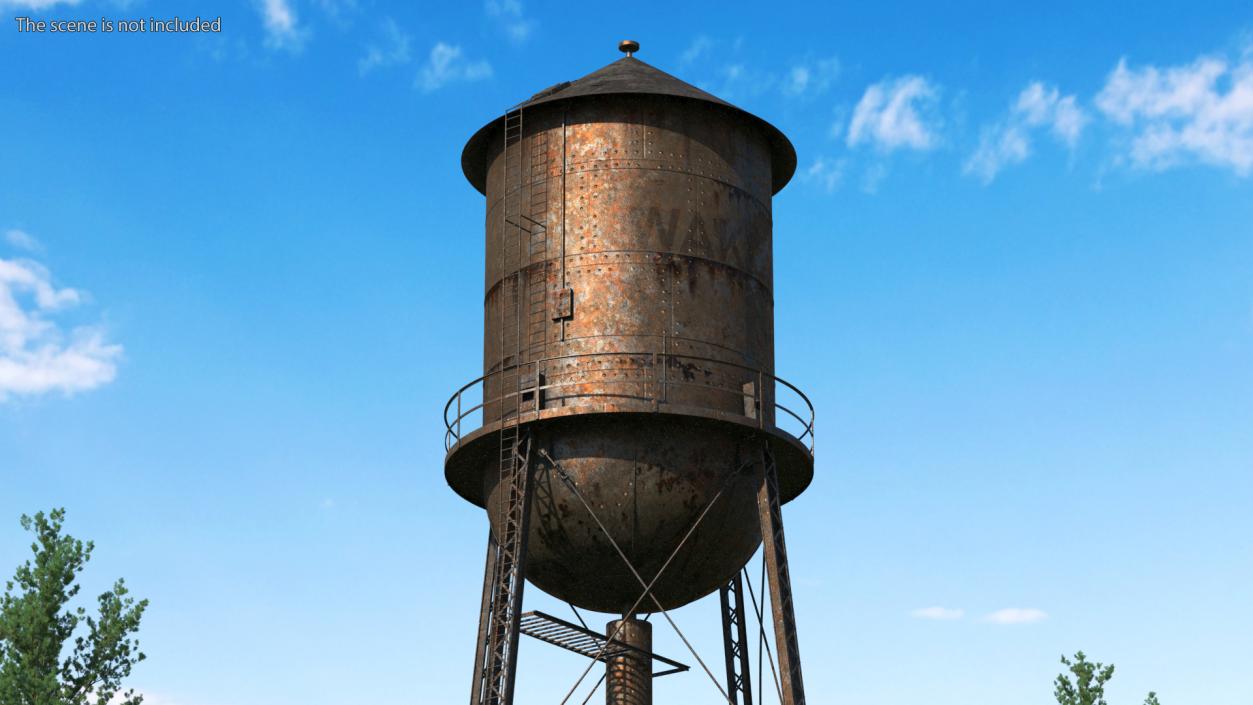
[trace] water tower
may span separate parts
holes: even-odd
[[[652,652],[650,617],[719,591],[723,616],[726,677],[714,679],[728,702],[752,705],[742,568],[763,544],[777,656],[780,697],[786,705],[805,703],[780,506],[805,490],[813,475],[813,409],[801,391],[774,375],[771,199],[796,171],[795,149],[776,127],[633,57],[639,44],[627,41],[619,47],[627,56],[577,80],[543,90],[477,131],[464,148],[461,166],[470,183],[487,197],[483,376],[463,386],[446,405],[446,482],[464,499],[487,510],[490,527],[471,704],[512,705],[520,635],[529,635],[605,664],[607,703],[651,704],[652,677],[688,668]],[[573,607],[617,615],[602,632],[521,607],[526,581]]]

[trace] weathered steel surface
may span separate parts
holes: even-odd
[[[750,433],[726,434],[722,423],[673,415],[664,429],[650,415],[620,416],[594,414],[574,416],[535,428],[535,442],[559,462],[642,576],[650,581],[730,474],[754,462],[760,452]],[[547,593],[594,611],[624,613],[641,594],[641,587],[587,511],[546,461],[536,462],[526,578]],[[747,472],[731,480],[722,497],[655,585],[652,592],[668,610],[712,593],[749,559],[760,542],[756,497],[761,475]],[[501,525],[499,486],[493,473],[484,476],[486,504],[493,527]]]
[[[721,422],[709,427],[719,433],[745,433],[760,432],[771,445],[779,468],[781,493],[785,503],[800,495],[809,486],[813,476],[813,456],[810,450],[793,435],[776,428],[759,429],[756,421],[739,413],[712,411],[698,407],[666,405],[660,413],[651,400],[632,400],[616,399],[609,403],[551,408],[534,415],[523,410],[527,425],[545,426],[551,423],[565,423],[565,419],[593,414],[611,417],[654,433],[661,433],[678,424],[707,420]],[[497,449],[500,423],[490,423],[482,427],[466,432],[445,457],[445,477],[450,487],[465,500],[481,507],[486,507],[486,499],[482,492],[484,467]],[[647,389],[648,385],[640,384],[638,389]],[[651,417],[646,422],[641,416]]]
[[[547,260],[521,262],[501,256],[502,242],[518,233],[499,215],[506,197],[501,188],[517,189],[502,177],[503,151],[496,149],[488,171],[484,372],[530,361],[500,348],[502,311],[513,311],[515,295],[526,301],[539,289],[548,297],[565,288],[572,289],[572,316],[544,320],[542,334],[546,357],[588,353],[652,351],[706,357],[773,373],[773,319],[769,147],[760,132],[718,107],[660,97],[612,98],[541,108],[527,116],[522,154],[547,166],[542,178],[566,182],[546,185],[547,209],[529,216],[547,223]],[[607,373],[603,360],[574,359],[541,369],[546,384],[566,385],[631,379],[645,361],[625,359]],[[740,389],[753,374],[730,366],[690,364],[673,371],[676,381],[704,381],[721,389]],[[677,386],[674,393],[711,409],[742,410],[742,398],[717,392],[702,393],[692,386]],[[566,404],[574,397],[589,398],[587,386],[556,389],[551,403]],[[500,398],[505,377],[489,378],[485,391],[488,399]],[[548,154],[537,157],[525,142],[547,144]],[[485,419],[499,418],[501,407],[487,408]],[[536,189],[529,169],[522,190]],[[513,287],[518,269],[524,270],[518,292]],[[618,393],[611,383],[603,393]],[[766,398],[766,413],[774,413]]]
[[[771,182],[772,194],[781,190],[793,176],[796,166],[796,154],[788,139],[770,123],[727,102],[637,59],[627,58],[612,63],[575,81],[560,83],[539,92],[517,107],[526,110],[556,103],[582,102],[590,98],[599,99],[610,95],[633,100],[646,96],[668,96],[719,107],[751,126],[770,142],[772,161]],[[468,142],[462,154],[462,169],[470,183],[481,192],[486,192],[486,177],[487,153],[497,144],[502,118],[486,124]]]
[[[786,499],[802,491],[812,475],[812,457],[803,445],[775,427],[771,197],[794,170],[795,154],[777,129],[719,101],[688,95],[673,86],[652,91],[632,89],[561,93],[533,101],[518,118],[522,140],[506,154],[503,139],[473,139],[467,149],[467,176],[487,194],[484,320],[484,428],[458,442],[446,461],[449,482],[462,495],[486,508],[499,538],[503,516],[496,457],[485,449],[499,429],[521,421],[533,429],[534,441],[568,472],[642,576],[651,578],[728,476],[748,467],[729,484],[717,505],[653,589],[666,609],[683,605],[717,590],[747,561],[761,541],[757,512],[760,448],[765,437],[781,448],[780,481]],[[639,597],[638,584],[586,511],[543,463],[536,470],[526,578],[544,591],[582,607],[621,614]],[[621,88],[639,62],[629,59],[600,79]],[[552,302],[542,316],[529,315],[520,332],[507,327],[537,302]]]
[[[638,619],[630,618],[608,622],[605,633],[615,641],[635,648],[613,657],[606,662],[606,705],[652,705],[652,660],[648,655],[652,650],[651,624]]]

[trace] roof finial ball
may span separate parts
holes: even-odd
[[[632,40],[622,40],[618,46],[619,51],[625,53],[627,57],[631,57],[633,53],[638,51],[640,47],[639,42]]]

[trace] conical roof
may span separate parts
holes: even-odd
[[[796,166],[796,155],[793,146],[782,132],[766,121],[715,96],[631,56],[627,56],[574,81],[557,84],[536,94],[513,109],[525,108],[567,100],[575,100],[587,96],[637,94],[671,96],[714,104],[743,116],[760,127],[765,133],[771,147],[774,194],[782,189],[793,176]],[[463,172],[472,185],[485,194],[487,148],[492,139],[500,139],[502,116],[485,125],[467,142],[462,155]]]

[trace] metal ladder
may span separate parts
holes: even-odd
[[[526,232],[522,227],[523,205],[522,194],[524,173],[522,168],[523,120],[522,110],[516,110],[505,114],[502,180],[502,221],[500,233],[499,262],[501,275],[500,304],[500,418],[502,429],[509,424],[511,412],[513,416],[512,423],[516,425],[521,409],[523,322],[521,298],[526,266],[530,260],[525,254],[522,235]],[[506,445],[506,439],[502,433],[502,456]]]
[[[484,592],[471,705],[512,705],[515,682],[522,600],[525,581],[525,564],[529,526],[532,440],[528,429],[520,432],[515,424],[512,435],[519,440],[510,450],[509,458],[502,458],[502,466],[509,465],[508,473],[502,470],[501,485],[498,490],[504,513],[501,517],[499,539],[489,535],[487,567],[488,587]]]
[[[502,220],[499,260],[501,276],[500,303],[500,425],[498,493],[500,525],[499,536],[489,540],[487,571],[491,587],[484,592],[471,705],[511,705],[515,680],[520,618],[525,575],[526,544],[529,528],[531,469],[531,435],[529,429],[520,426],[524,380],[522,366],[524,310],[520,297],[526,269],[530,261],[530,239],[524,244],[522,235],[533,230],[522,226],[530,217],[523,214],[524,204],[522,197],[524,171],[522,167],[523,115],[520,109],[505,114],[503,163]]]
[[[549,200],[548,186],[550,165],[548,131],[542,130],[531,135],[529,195],[527,212],[522,215],[524,229],[528,231],[527,260],[529,265],[539,264],[528,281],[527,348],[527,361],[539,361],[545,358],[548,327],[550,322],[547,316],[548,286],[548,236],[547,219]],[[538,387],[542,386],[540,369],[535,368],[536,409],[541,408]]]

